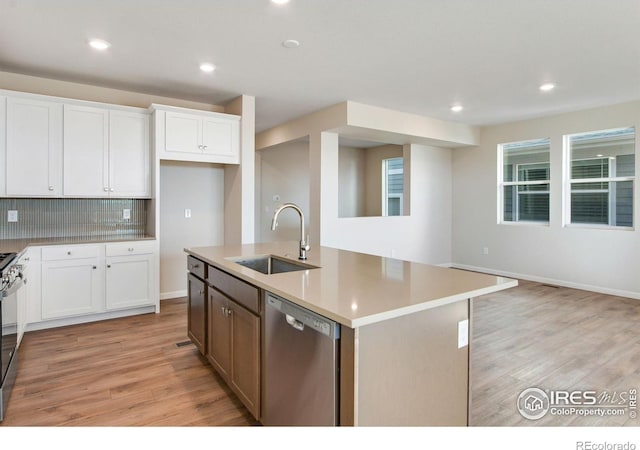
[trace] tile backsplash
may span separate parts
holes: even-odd
[[[0,198],[0,239],[13,239],[58,237],[79,238],[116,238],[120,236],[127,238],[144,237],[146,228],[147,206],[148,200],[128,199],[62,199]],[[18,222],[8,222],[8,211],[17,211]],[[124,219],[124,210],[130,210],[130,219]]]

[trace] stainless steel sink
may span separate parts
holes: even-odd
[[[281,273],[314,269],[319,267],[303,263],[284,259],[273,255],[263,255],[261,256],[232,259],[235,263],[267,275]]]

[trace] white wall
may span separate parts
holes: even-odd
[[[340,218],[334,213],[323,219],[322,239],[323,245],[360,252],[418,262],[434,264],[448,264],[451,260],[452,153],[450,149],[413,144],[405,146],[405,171],[409,172],[411,215],[390,217],[364,217]],[[328,202],[336,201],[330,198]]]
[[[532,120],[489,127],[482,130],[481,146],[454,150],[453,167],[454,181],[453,200],[453,261],[455,265],[505,275],[639,298],[640,294],[640,234],[637,229],[640,206],[638,184],[636,180],[634,193],[635,231],[563,227],[562,171],[563,157],[563,135],[575,133],[630,126],[640,129],[640,101]],[[498,224],[497,181],[497,144],[539,138],[551,138],[551,185],[550,226],[537,226],[518,224]],[[640,173],[639,140],[636,136],[636,174]],[[483,254],[483,247],[489,248],[489,254]]]
[[[365,216],[382,216],[382,161],[385,159],[394,158],[403,156],[403,147],[390,144],[366,149],[366,175]]]
[[[365,215],[366,171],[366,149],[353,147],[339,146],[339,217],[359,217]]]
[[[218,245],[224,245],[224,167],[219,165],[170,161],[161,161],[160,168],[160,294],[162,299],[186,295],[186,255],[183,250],[186,247]],[[191,218],[186,218],[184,213],[186,208],[191,209]]]
[[[306,229],[308,229],[310,216],[309,197],[309,144],[303,140],[281,144],[261,151],[259,160],[260,168],[260,209],[257,240],[261,242],[290,241],[300,241],[299,217],[294,210],[286,210],[281,213],[278,220],[278,226],[275,231],[271,231],[271,222],[275,209],[285,203],[294,203],[301,207],[305,215]],[[274,200],[274,196],[279,196],[279,200]]]

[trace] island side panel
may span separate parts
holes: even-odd
[[[340,387],[339,418],[341,426],[352,426],[355,424],[357,413],[355,409],[356,402],[355,397],[355,388],[356,374],[355,360],[356,330],[341,325],[340,354]]]
[[[355,344],[355,420],[355,424],[361,426],[468,426],[469,388],[469,346],[458,348],[458,322],[469,319],[469,300],[458,302],[358,328]]]

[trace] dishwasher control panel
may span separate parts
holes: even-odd
[[[307,309],[292,303],[286,300],[267,292],[266,299],[267,307],[273,307],[285,315],[288,323],[295,328],[302,331],[305,326],[311,328],[320,333],[333,339],[339,339],[340,335],[340,329],[339,324]]]

